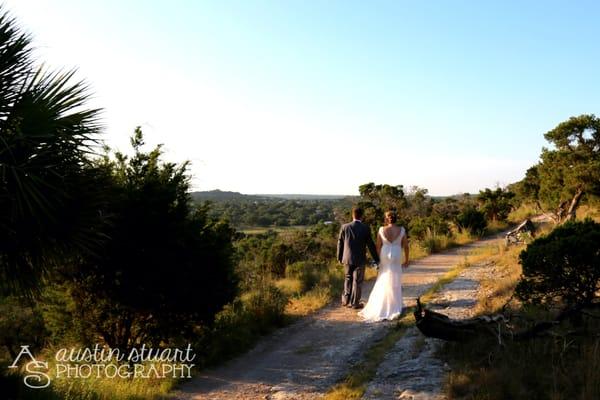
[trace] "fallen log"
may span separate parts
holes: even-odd
[[[487,337],[496,339],[500,344],[506,340],[522,341],[544,336],[549,329],[559,326],[563,321],[570,319],[572,320],[584,314],[584,309],[600,308],[600,303],[596,303],[566,307],[552,321],[541,321],[526,329],[514,333],[507,317],[503,314],[486,315],[465,319],[452,319],[443,314],[424,308],[417,297],[417,307],[414,313],[417,328],[426,336],[444,340],[462,342],[478,338]]]
[[[497,314],[489,316],[481,316],[473,318],[459,320],[451,319],[446,315],[424,308],[418,297],[417,302],[417,308],[414,312],[417,327],[425,336],[437,338],[449,341],[468,341],[478,337],[486,336],[498,338],[500,340],[505,335],[507,330],[505,317],[501,314]]]

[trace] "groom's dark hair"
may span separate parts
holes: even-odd
[[[361,207],[355,206],[352,210],[352,215],[354,219],[361,219],[363,216],[363,211]]]

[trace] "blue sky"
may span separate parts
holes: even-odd
[[[141,124],[149,144],[164,143],[169,161],[192,160],[193,187],[198,190],[222,189],[253,193],[299,193],[356,194],[359,184],[370,182],[424,186],[437,195],[470,192],[519,180],[529,166],[535,163],[545,142],[542,134],[574,114],[596,113],[600,105],[599,5],[593,2],[535,1],[524,2],[436,1],[432,2],[274,1],[141,1],[7,0],[4,4],[33,35],[39,56],[53,68],[79,68],[78,76],[89,81],[95,94],[94,104],[105,108],[106,142],[114,148],[126,151],[133,128]]]

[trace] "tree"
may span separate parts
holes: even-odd
[[[541,303],[551,305],[562,303],[568,306],[587,306],[597,299],[600,288],[600,224],[589,220],[581,222],[577,221],[570,221],[554,229],[549,235],[537,239],[528,246],[520,255],[520,259],[523,269],[523,275],[516,288],[516,294],[523,300],[534,303]]]
[[[480,191],[477,199],[480,205],[480,209],[486,216],[488,220],[497,221],[505,221],[513,207],[511,202],[515,195],[513,192],[500,188],[493,190],[487,188],[484,190]]]
[[[555,150],[543,149],[541,157],[541,162],[537,168],[539,176],[539,198],[544,205],[556,208],[555,215],[558,222],[575,219],[577,209],[585,195],[592,196],[600,195],[600,120],[592,114],[572,117],[544,135],[549,142],[554,145]]]
[[[527,170],[524,178],[520,181],[507,186],[509,190],[515,193],[517,203],[533,202],[539,211],[544,210],[540,203],[539,193],[540,189],[539,165],[534,165]]]
[[[398,214],[400,220],[404,219],[403,211],[405,210],[408,204],[405,195],[403,185],[389,185],[387,184],[377,185],[372,182],[359,186],[359,193],[361,197],[359,204],[365,211],[364,220],[373,228],[378,224],[383,223],[383,216],[386,210],[395,210]]]
[[[432,213],[433,207],[433,200],[427,196],[428,190],[425,188],[421,188],[417,186],[412,186],[409,191],[407,197],[406,195],[408,209],[406,211],[407,216],[410,218],[419,217],[423,218],[428,216]]]
[[[97,250],[103,236],[99,225],[103,219],[97,212],[97,204],[100,200],[101,185],[96,180],[96,173],[91,169],[88,157],[97,141],[97,135],[100,131],[99,110],[86,108],[89,92],[84,82],[73,82],[74,72],[47,72],[34,66],[30,36],[21,31],[14,20],[0,8],[0,289],[6,292],[31,294],[38,291],[41,279],[49,269],[77,253],[87,253]]]
[[[455,221],[457,217],[461,211],[461,204],[456,198],[448,197],[439,202],[433,204],[432,211],[433,215],[443,220],[450,221]]]
[[[178,337],[189,337],[195,326],[211,323],[215,314],[234,297],[237,285],[233,272],[232,229],[225,223],[213,221],[208,216],[208,207],[192,207],[186,163],[179,165],[161,162],[161,146],[147,153],[142,151],[143,141],[142,132],[138,127],[132,140],[134,155],[130,158],[118,153],[115,161],[105,158],[101,163],[112,173],[113,183],[110,208],[106,211],[113,215],[110,237],[99,256],[86,258],[80,267],[71,272],[72,291],[79,310],[78,318],[88,324],[90,331],[95,332],[111,347],[127,349],[136,343],[158,344],[162,341],[168,342]]]

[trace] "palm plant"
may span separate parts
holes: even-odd
[[[73,82],[74,72],[48,72],[34,62],[30,36],[21,30],[15,20],[0,7],[0,291],[33,294],[46,274],[53,266],[65,264],[81,251],[92,252],[102,236],[98,226],[98,172],[92,165],[90,156],[99,144],[98,135],[100,131],[99,110],[86,108],[89,92],[87,85],[80,81]]]

